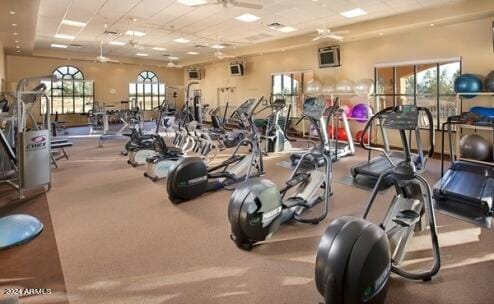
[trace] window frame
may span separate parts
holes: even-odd
[[[440,90],[441,66],[449,63],[453,63],[457,62],[459,65],[459,73],[461,76],[463,65],[462,57],[458,57],[457,58],[430,60],[426,61],[406,62],[397,63],[386,65],[374,65],[374,86],[376,90],[375,96],[377,104],[379,104],[377,101],[380,97],[385,97],[383,98],[391,97],[393,101],[393,106],[400,105],[399,99],[402,97],[413,97],[413,104],[417,106],[417,97],[429,96],[426,94],[417,94],[417,67],[423,65],[429,64],[430,65],[435,65],[436,73],[436,89],[435,98],[437,110],[434,129],[441,132],[441,115],[440,111],[441,107],[441,99],[444,97],[456,97],[456,93],[446,94],[442,94]],[[397,68],[405,66],[413,66],[414,68],[414,77],[413,94],[402,94],[397,91]],[[378,69],[383,68],[393,68],[392,93],[379,93],[378,88],[378,84],[379,80],[378,75]],[[428,129],[425,127],[421,127],[421,129]]]
[[[78,67],[71,65],[63,65],[53,69],[52,75],[56,75],[59,80],[54,82],[52,79],[50,82],[50,107],[53,111],[53,98],[60,98],[62,102],[61,105],[61,113],[57,113],[61,115],[81,114],[86,113],[86,99],[91,98],[91,105],[94,105],[94,81],[86,80],[83,72]],[[76,111],[76,98],[82,98],[82,112]],[[71,84],[72,94],[65,94],[64,92],[65,84],[71,81]],[[76,86],[76,82],[81,82],[82,86],[82,94],[76,94],[75,88]],[[86,94],[86,84],[91,82],[91,90],[92,94]],[[65,113],[66,105],[71,102],[72,111],[69,113]],[[70,73],[71,68],[75,69],[76,72]],[[43,114],[44,106],[40,110],[41,114]],[[79,73],[81,77],[74,77]],[[59,82],[60,86],[54,86]],[[54,95],[58,90],[59,94]],[[62,71],[66,68],[66,72]],[[70,76],[70,78],[66,78],[66,76]],[[55,114],[52,110],[51,114]],[[61,75],[61,77],[57,75]]]
[[[135,98],[137,105],[142,99],[142,111],[153,111],[155,107],[159,106],[161,103],[161,99],[165,97],[166,91],[166,87],[165,83],[161,82],[158,76],[155,72],[148,70],[144,70],[139,73],[136,78],[136,82],[130,82],[128,95],[129,99]],[[135,90],[135,94],[131,94],[130,88],[133,84]],[[147,96],[151,107],[149,110],[146,106]],[[146,84],[150,84],[150,90],[149,93],[146,89]],[[138,89],[140,85],[142,88],[142,93],[140,93]],[[155,100],[157,96],[157,103],[155,106]],[[156,87],[157,91],[156,93],[154,89]]]

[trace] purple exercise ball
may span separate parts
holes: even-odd
[[[368,119],[370,113],[370,109],[368,105],[366,104],[361,103],[356,105],[352,108],[352,117],[356,119],[356,121],[361,122],[366,122]]]

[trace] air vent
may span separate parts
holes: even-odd
[[[104,34],[107,35],[119,35],[120,33],[116,31],[113,31],[108,30],[104,31]]]
[[[69,47],[74,48],[83,48],[83,45],[79,44],[70,44]]]
[[[198,48],[204,48],[207,46],[201,45],[196,45],[193,47]]]
[[[168,54],[165,54],[161,56],[165,57],[170,57],[172,55]]]

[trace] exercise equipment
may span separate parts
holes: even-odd
[[[337,82],[336,87],[336,92],[341,93],[352,93],[353,91],[354,86],[354,82],[349,80],[341,80]]]
[[[170,171],[167,180],[167,192],[172,203],[177,204],[184,201],[190,200],[210,191],[214,191],[232,186],[237,183],[246,181],[251,178],[264,174],[263,167],[262,152],[260,146],[260,140],[259,135],[254,123],[255,110],[264,99],[264,96],[257,101],[251,99],[246,101],[235,110],[238,115],[249,131],[239,143],[229,158],[217,165],[208,168],[202,159],[195,157],[185,158],[179,162],[175,168]],[[238,155],[239,149],[244,146],[248,146],[250,153],[247,155]],[[258,171],[253,173],[253,168]]]
[[[474,93],[481,92],[483,88],[483,84],[481,79],[476,75],[472,74],[462,74],[455,79],[454,84],[454,89],[456,93]],[[463,95],[463,97],[468,99],[476,97],[476,95]]]
[[[231,196],[228,209],[228,215],[231,226],[231,237],[238,247],[247,250],[252,249],[254,244],[268,239],[279,229],[280,225],[293,220],[303,223],[317,224],[327,216],[331,189],[332,173],[331,160],[328,155],[317,150],[313,150],[303,154],[298,164],[294,169],[284,187],[280,190],[271,181],[264,179],[253,179],[239,186]],[[326,138],[325,129],[318,126],[319,121],[324,120],[325,102],[314,98],[309,98],[304,103],[304,114],[319,131],[320,138]],[[304,213],[323,202],[322,210],[319,215],[311,217],[304,217]],[[301,165],[306,159],[311,159],[314,169],[307,172],[302,172]],[[324,158],[324,171],[319,171],[315,159]]]
[[[492,217],[494,213],[494,167],[486,163],[479,163],[471,161],[462,160],[458,160],[453,144],[452,126],[456,124],[469,124],[476,125],[480,124],[484,126],[491,127],[494,137],[494,123],[491,121],[483,121],[480,116],[470,112],[466,112],[459,115],[449,117],[447,121],[442,125],[442,141],[441,162],[441,178],[434,187],[435,208],[442,213],[467,222],[486,228],[492,228]],[[448,133],[451,167],[444,174],[445,148],[445,132]]]
[[[347,117],[347,118],[352,117],[352,107],[348,105],[341,105],[340,107],[345,113]]]
[[[494,92],[494,70],[487,75],[484,81],[484,87],[486,91],[490,92]]]
[[[289,122],[291,110],[291,104],[288,108],[287,117],[281,117],[282,112],[286,107],[286,101],[283,99],[276,99],[269,103],[272,110],[272,114],[268,117],[267,122],[266,128],[265,135],[260,138],[264,140],[265,146],[264,151],[268,153],[288,151],[292,149],[291,141],[286,134]],[[283,127],[280,127],[282,123]]]
[[[491,158],[492,149],[489,143],[481,136],[473,133],[469,134],[463,136],[460,141],[460,152],[462,156],[468,158],[481,161],[485,161]]]
[[[353,87],[355,94],[362,96],[367,96],[372,93],[373,93],[374,89],[374,81],[371,79],[361,79],[357,81],[356,81]]]
[[[358,142],[362,141],[366,144],[369,144],[369,134],[367,133],[365,133],[365,135],[363,130],[361,130],[356,133],[356,139]],[[362,137],[362,136],[364,136],[363,140]]]
[[[345,128],[341,127],[340,126],[337,130],[337,139],[342,141],[346,141],[348,140],[348,136],[346,131]]]
[[[362,103],[358,104],[356,104],[352,109],[352,117],[359,122],[366,122],[372,114],[372,111],[368,104]]]
[[[158,151],[156,155],[146,158],[146,171],[144,174],[144,176],[150,179],[154,182],[167,177],[169,172],[177,165],[178,161],[182,159],[184,155],[181,149],[172,148],[167,146],[163,138],[159,135],[153,134],[154,143],[155,147],[155,151]]]
[[[470,112],[475,113],[483,117],[492,118],[494,118],[494,108],[492,107],[484,107],[477,106],[470,108]]]
[[[314,80],[309,82],[308,82],[305,88],[305,94],[310,95],[315,95],[320,94],[322,87],[320,82]]]
[[[366,143],[365,137],[360,136],[360,143],[361,147],[368,151],[368,157],[366,161],[359,163],[351,168],[351,174],[353,178],[353,183],[366,188],[373,189],[383,172],[387,172],[405,159],[404,152],[390,149],[388,137],[388,132],[389,128],[386,128],[383,122],[389,112],[393,110],[393,107],[388,107],[377,113],[368,121],[363,130],[358,132],[367,135],[372,134],[371,129],[374,123],[377,122],[383,142],[383,148],[374,147],[370,146],[370,137],[369,135]],[[416,143],[417,153],[412,155],[413,163],[420,174],[425,170],[427,159],[424,153],[421,141],[420,128],[413,129],[406,134],[410,146],[413,133]],[[385,177],[382,182],[380,190],[388,189],[393,183],[391,177]],[[372,158],[372,151],[381,153],[380,156]]]
[[[405,154],[405,159],[396,165],[393,169],[382,174],[372,193],[362,218],[344,216],[336,219],[326,229],[321,239],[317,252],[315,270],[315,279],[317,288],[327,304],[348,303],[384,303],[389,285],[391,272],[408,279],[428,281],[437,274],[440,268],[440,250],[438,242],[435,216],[430,186],[424,178],[418,174],[411,157],[410,146],[406,135],[406,131],[413,131],[418,128],[419,112],[424,112],[429,121],[429,138],[433,138],[434,131],[432,113],[426,108],[409,105],[389,108],[383,121],[385,128],[398,129]],[[400,267],[415,231],[424,231],[429,225],[433,256],[432,267],[424,271],[413,271]],[[378,226],[366,220],[377,198],[379,185],[387,176],[391,176],[396,192],[382,221]],[[428,155],[432,157],[434,150],[432,140]]]
[[[0,117],[5,123],[5,128],[0,130],[0,183],[5,183],[17,190],[19,199],[24,198],[26,191],[37,189],[47,191],[51,189],[51,164],[50,111],[50,101],[47,95],[47,87],[43,82],[30,90],[27,89],[31,82],[58,81],[54,76],[44,76],[27,78],[20,80],[17,85],[12,104],[8,112]],[[23,214],[16,214],[0,218],[0,250],[23,244],[37,237],[43,231],[43,224],[35,217]],[[35,120],[32,110],[38,109],[34,106],[44,98],[45,111],[43,121],[39,123]]]

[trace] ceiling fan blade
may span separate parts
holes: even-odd
[[[332,34],[327,37],[333,39],[338,40],[343,40],[344,37]]]
[[[331,34],[338,34],[336,35],[343,34],[347,34],[351,32],[348,30],[343,30],[341,31],[335,31],[333,32],[332,30]]]
[[[322,38],[322,36],[318,36],[314,38],[313,37],[312,41],[316,41]]]
[[[253,9],[262,9],[263,7],[263,5],[254,3],[243,2],[237,1],[233,1],[230,3],[234,6],[246,8]]]

